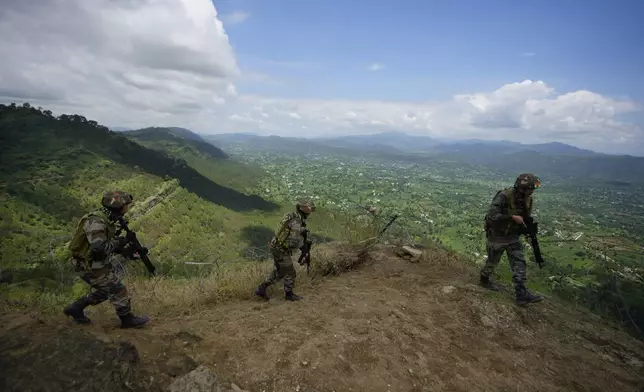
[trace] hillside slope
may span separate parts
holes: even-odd
[[[395,257],[390,248],[378,247],[367,254],[361,267],[345,274],[308,283],[299,269],[298,288],[305,301],[287,304],[280,295],[280,287],[274,287],[272,301],[236,301],[204,307],[199,311],[188,309],[156,315],[146,329],[125,332],[116,328],[117,323],[108,304],[92,310],[93,326],[76,326],[62,316],[49,317],[5,314],[0,319],[0,360],[3,371],[0,380],[6,391],[30,390],[72,390],[70,374],[79,369],[74,390],[91,391],[84,369],[91,369],[95,378],[110,380],[109,390],[165,390],[172,381],[204,363],[214,371],[228,391],[228,383],[233,382],[247,391],[516,391],[641,391],[644,386],[644,344],[603,323],[596,317],[549,300],[524,308],[514,306],[509,293],[491,293],[475,285],[475,271],[460,261],[435,251],[427,252],[418,264]],[[97,359],[81,355],[59,358],[55,352],[44,352],[48,347],[65,346],[61,340],[69,339],[72,346],[76,341],[75,335],[82,341],[94,339],[107,347]],[[135,370],[123,371],[124,365],[102,369],[115,377],[109,378],[91,364],[133,356],[130,343],[135,346],[141,363]],[[76,335],[63,332],[70,329],[78,331]],[[122,347],[114,352],[108,347]]]
[[[219,184],[232,188],[241,192],[250,193],[249,185],[256,183],[263,174],[262,169],[229,156],[227,153],[201,138],[201,136],[186,129],[178,128],[151,127],[132,131],[124,132],[123,135],[150,149],[164,152],[173,157],[184,161],[202,175]]]
[[[39,263],[48,260],[52,241],[59,246],[71,232],[79,217],[91,209],[97,208],[101,195],[108,189],[123,189],[134,194],[137,216],[144,215],[143,221],[133,221],[135,230],[150,229],[141,237],[146,242],[188,240],[195,246],[200,245],[199,238],[204,237],[204,244],[224,247],[218,233],[225,230],[229,236],[247,224],[258,224],[255,214],[258,210],[279,217],[281,206],[255,195],[248,195],[228,186],[224,186],[202,174],[183,160],[159,151],[146,148],[125,137],[80,116],[68,115],[53,117],[51,113],[26,106],[0,105],[0,142],[2,149],[0,160],[0,229],[3,236],[0,245],[4,263]],[[242,214],[248,212],[253,219],[247,223]],[[238,228],[223,223],[233,221]]]
[[[140,141],[144,143],[148,143],[153,147],[161,146],[174,149],[191,148],[211,158],[227,159],[228,155],[222,150],[204,140],[198,135],[186,129],[180,128],[149,127],[125,132],[123,135]]]

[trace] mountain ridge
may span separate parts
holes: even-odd
[[[230,157],[224,151],[203,139],[202,136],[185,128],[173,127],[148,127],[135,130],[126,131],[122,133],[125,136],[141,142],[158,142],[171,143],[176,145],[178,142],[189,145],[198,151],[212,158],[219,159],[227,159]],[[159,148],[150,143],[148,146],[153,146]]]
[[[315,139],[273,136],[243,135],[232,134],[203,135],[204,139],[221,147],[249,148],[259,150],[289,151],[314,153],[318,150],[323,153],[349,154],[355,156],[361,155],[429,164],[434,160],[449,161],[471,166],[482,166],[496,171],[500,170],[507,174],[516,176],[517,172],[534,172],[546,177],[563,181],[574,177],[581,181],[619,181],[627,183],[644,183],[644,157],[605,154],[583,149],[557,142],[529,145],[506,141],[498,142],[453,143],[445,144],[428,138],[424,146],[416,140],[426,140],[421,137],[399,138],[387,144],[391,137],[400,134],[382,133],[377,137],[353,135],[340,138]]]

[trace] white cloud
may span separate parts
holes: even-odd
[[[162,121],[182,116],[190,117],[198,112],[203,118],[236,96],[233,81],[239,74],[234,54],[212,3],[207,0],[143,0],[139,1],[121,0],[50,0],[46,2],[5,2],[0,13],[0,49],[3,54],[3,63],[0,69],[0,96],[6,100],[27,99],[56,111],[84,113],[104,123],[111,124],[122,122],[125,126]]]
[[[141,127],[155,125],[176,125],[207,133],[246,131],[296,136],[301,129],[306,129],[307,135],[366,133],[388,130],[398,130],[433,136],[466,137],[515,140],[527,142],[562,141],[590,148],[614,151],[638,144],[644,147],[642,131],[638,126],[621,121],[619,115],[642,110],[640,106],[628,100],[610,98],[588,91],[559,92],[544,82],[527,80],[500,86],[496,91],[459,94],[443,101],[423,102],[402,102],[294,99],[238,94],[235,85],[241,76],[245,82],[270,80],[266,75],[249,72],[241,75],[233,51],[212,3],[208,0],[50,0],[46,2],[6,2],[0,12],[0,50],[3,54],[3,63],[0,69],[0,101],[9,102],[29,101],[58,113],[78,113],[109,126]]]
[[[242,11],[234,11],[233,13],[227,14],[222,15],[222,20],[227,24],[231,25],[238,24],[242,23],[250,17],[250,16],[251,15],[246,12]]]
[[[372,63],[369,67],[368,69],[371,71],[378,71],[384,68],[384,65],[379,63]]]

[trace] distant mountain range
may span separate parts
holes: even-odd
[[[624,185],[636,182],[644,184],[644,157],[637,157],[626,155],[612,155],[596,152],[557,142],[538,144],[522,144],[517,142],[472,140],[448,141],[426,137],[409,135],[399,132],[387,132],[371,135],[357,135],[309,139],[248,134],[227,134],[201,135],[204,139],[224,149],[233,145],[244,145],[249,148],[287,153],[300,152],[326,154],[332,153],[371,157],[420,163],[429,163],[433,160],[448,161],[476,166],[481,166],[510,175],[522,172],[534,172],[546,177],[563,181],[600,181],[618,185]]]
[[[287,140],[300,143],[312,143],[340,149],[360,149],[364,151],[382,151],[413,154],[436,154],[453,153],[493,149],[504,154],[516,152],[529,151],[547,154],[582,156],[606,156],[606,154],[576,147],[568,144],[557,142],[534,144],[524,144],[507,140],[496,141],[473,139],[456,140],[440,139],[424,136],[409,135],[402,132],[383,132],[378,134],[309,138],[302,138],[271,136],[262,136],[252,133],[238,133],[202,135],[204,139],[215,142],[244,142],[264,140]]]
[[[337,154],[428,164],[435,160],[488,168],[493,171],[514,174],[521,172],[534,172],[552,180],[569,181],[599,181],[622,186],[634,183],[644,183],[644,157],[605,154],[558,142],[534,144],[524,144],[507,140],[493,141],[473,139],[461,140],[450,140],[411,135],[400,132],[385,132],[368,135],[353,135],[333,137],[303,138],[272,136],[262,136],[252,133],[198,134],[183,128],[173,127],[152,127],[124,133],[141,141],[148,139],[158,142],[163,138],[165,143],[182,140],[188,141],[194,148],[218,158],[229,157],[224,151],[233,146],[244,146],[251,149],[282,153]]]
[[[509,141],[493,141],[474,139],[456,140],[438,139],[425,136],[415,136],[406,134],[402,132],[385,132],[369,135],[355,135],[312,139],[332,146],[345,147],[349,146],[380,149],[385,146],[406,153],[443,153],[475,150],[479,148],[487,148],[492,147],[496,149],[503,148],[504,153],[524,151],[531,151],[548,154],[560,154],[581,156],[606,155],[593,151],[558,142],[538,144],[525,144]]]

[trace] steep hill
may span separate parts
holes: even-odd
[[[492,293],[475,285],[476,271],[441,250],[428,250],[417,264],[396,257],[391,247],[377,246],[360,256],[360,265],[339,276],[307,280],[302,273],[298,279],[299,292],[305,299],[293,304],[283,300],[278,286],[272,290],[273,297],[268,303],[251,298],[249,291],[245,297],[216,304],[204,297],[188,309],[178,304],[163,308],[158,305],[162,298],[151,283],[148,290],[137,291],[135,306],[152,315],[152,323],[143,330],[120,331],[108,304],[90,309],[91,326],[77,326],[61,315],[5,314],[0,319],[0,383],[5,391],[95,391],[99,390],[122,391],[189,391],[176,380],[204,380],[193,375],[206,367],[215,375],[208,383],[211,389],[192,389],[198,391],[368,391],[372,392],[443,391],[605,391],[636,392],[644,389],[644,345],[592,316],[549,299],[525,308],[513,305],[510,293]],[[315,252],[315,264],[338,257],[337,246]]]
[[[166,152],[147,148],[92,121],[76,115],[53,116],[49,111],[26,106],[0,105],[0,143],[2,150],[0,165],[0,296],[14,306],[39,307],[44,303],[62,305],[84,288],[84,284],[76,282],[67,259],[65,244],[82,215],[99,207],[101,194],[110,189],[122,189],[134,194],[134,204],[128,216],[142,243],[150,249],[150,255],[160,274],[167,276],[189,276],[202,271],[188,262],[211,263],[233,262],[241,265],[265,258],[267,244],[279,218],[294,207],[291,203],[281,205],[215,182],[211,173],[206,176],[183,159],[171,156]],[[217,169],[216,175],[232,183],[252,182],[254,177],[245,177],[248,168],[228,159],[202,158],[201,162]],[[316,215],[322,219],[310,223],[328,236],[336,236],[343,231],[343,222],[327,218],[328,212],[321,208]],[[144,272],[140,263],[133,263],[133,273]]]
[[[123,134],[145,144],[150,147],[165,150],[171,150],[192,149],[210,158],[226,159],[228,156],[224,151],[205,141],[197,134],[183,128],[176,128],[150,127],[137,130],[128,131]]]
[[[154,256],[166,262],[188,258],[195,252],[209,252],[220,257],[234,257],[247,246],[254,246],[256,240],[248,236],[243,228],[259,226],[270,232],[283,207],[255,195],[249,195],[217,183],[197,171],[185,161],[142,146],[118,133],[112,132],[94,122],[75,115],[62,115],[57,118],[47,112],[28,107],[4,106],[0,107],[0,144],[2,148],[0,159],[0,221],[2,269],[16,268],[24,273],[24,278],[40,274],[55,279],[57,266],[49,264],[61,259],[54,249],[64,244],[81,215],[99,206],[100,196],[108,189],[119,188],[131,192],[135,198],[135,208],[132,212],[133,228],[141,232],[141,238],[150,245]],[[193,249],[186,249],[185,244],[192,244]]]
[[[77,163],[95,161],[97,165],[106,159],[133,168],[138,168],[155,176],[177,178],[186,189],[209,201],[237,210],[262,209],[275,209],[275,205],[256,196],[248,196],[219,185],[204,177],[182,160],[173,158],[154,150],[146,148],[128,139],[121,133],[114,133],[94,122],[77,115],[65,115],[55,118],[46,112],[41,113],[37,109],[28,107],[0,106],[2,134],[0,136],[3,148],[0,175],[7,183],[18,179],[31,180],[33,175],[43,177],[51,176],[71,178],[74,172],[79,170]],[[58,167],[53,163],[60,163],[64,167]]]
[[[248,185],[256,182],[263,176],[262,169],[231,157],[221,149],[203,139],[197,134],[183,128],[173,128],[151,127],[123,133],[127,137],[148,148],[164,152],[171,156],[184,161],[191,167],[207,178],[217,183],[245,193],[250,193]]]

